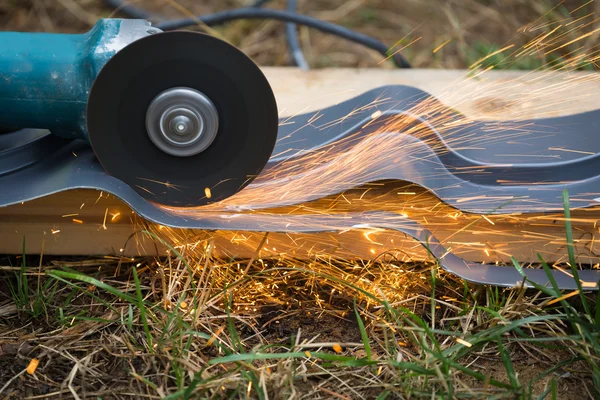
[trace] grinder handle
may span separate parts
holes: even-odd
[[[136,39],[154,32],[146,20],[101,19],[89,32],[82,34],[63,34],[0,32],[0,128],[9,129],[34,128],[49,129],[55,134],[69,138],[87,139],[86,118],[86,107],[89,93],[93,82],[100,70],[116,52]]]

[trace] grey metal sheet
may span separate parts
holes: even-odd
[[[469,281],[511,287],[522,281],[520,274],[514,268],[470,263],[450,253],[428,231],[406,217],[384,212],[314,215],[244,214],[235,210],[245,208],[262,209],[314,199],[369,182],[385,179],[395,179],[413,182],[432,190],[441,200],[465,212],[490,213],[557,211],[562,209],[562,190],[567,189],[579,208],[595,204],[600,184],[600,141],[596,132],[600,118],[600,111],[565,117],[512,123],[465,121],[458,127],[444,128],[441,133],[436,129],[437,113],[444,113],[444,122],[462,117],[451,110],[435,106],[430,114],[419,109],[420,103],[436,101],[418,89],[401,86],[392,86],[374,90],[320,112],[318,116],[312,113],[282,120],[275,151],[263,173],[249,186],[226,201],[221,208],[213,205],[204,212],[179,210],[171,212],[147,201],[128,186],[104,172],[87,144],[82,141],[66,141],[38,131],[28,131],[0,135],[0,205],[5,206],[72,189],[95,189],[111,193],[124,201],[142,217],[166,226],[215,230],[269,231],[280,232],[316,232],[366,228],[392,229],[413,237],[427,248],[438,259],[443,268]],[[307,188],[291,199],[257,196],[255,203],[235,203],[240,199],[252,199],[252,192],[275,190],[283,185],[295,185],[306,181],[306,174],[321,175],[328,168],[335,168],[339,159],[365,147],[371,149],[351,179],[344,179],[331,186],[323,185]],[[429,127],[418,135],[392,129],[399,115],[407,115]],[[597,290],[600,271],[579,271],[589,290]],[[552,273],[562,289],[576,289],[576,284],[570,276],[557,270]],[[544,270],[526,269],[529,279],[543,285],[548,284]],[[589,154],[561,151],[574,143],[581,145]],[[314,165],[314,154],[324,154],[323,164]],[[466,142],[480,143],[479,147],[451,146]],[[500,138],[490,139],[490,131],[503,133]],[[476,197],[476,201],[460,201]]]

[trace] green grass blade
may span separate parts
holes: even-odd
[[[354,298],[354,309],[361,336],[365,351],[367,360],[371,360],[371,355],[372,353],[368,335],[364,323],[361,318],[357,307],[356,298]]]
[[[116,312],[117,311],[109,302],[94,294],[93,292],[87,291],[71,282],[58,276],[48,275],[57,281],[65,284],[73,288],[73,290],[67,299],[71,299],[79,292],[85,292],[87,295],[96,300],[100,303],[104,305],[109,309]],[[70,303],[66,300],[63,304],[63,308],[67,308]]]
[[[508,389],[512,389],[511,385],[498,381],[483,374],[460,364],[454,360],[448,359],[447,363],[448,362],[451,367],[464,373],[476,379],[481,382],[485,382],[500,388]]]
[[[556,294],[553,298],[559,298],[561,295],[561,291],[558,286],[549,266],[538,252],[538,257],[547,276]],[[568,303],[564,298],[560,303],[568,316],[571,314],[571,308]]]
[[[137,305],[140,312],[140,317],[147,339],[150,352],[154,352],[154,349],[152,337],[149,327],[146,315],[146,308],[144,302],[143,296],[141,291],[141,287],[136,266],[132,270],[136,292],[137,300]]]
[[[567,247],[571,271],[576,282],[582,304],[587,315],[591,318],[592,316],[587,300],[583,292],[582,286],[580,281],[575,257],[572,230],[570,208],[568,190],[563,190],[563,199],[565,219],[565,224],[567,243]]]
[[[438,265],[436,261],[432,267],[430,271],[431,292],[430,297],[430,302],[431,324],[431,329],[435,329],[436,315],[435,310],[436,312],[436,290],[435,292],[436,286],[436,280]],[[429,251],[428,254],[432,254]]]
[[[542,256],[538,253],[537,255],[540,262],[548,278],[548,279],[552,286],[556,294],[560,296],[561,291],[558,286],[550,267],[549,266]]]
[[[158,386],[157,385],[146,378],[145,377],[138,374],[135,371],[131,370],[128,372],[135,377],[138,380],[155,390],[158,390]]]
[[[552,387],[551,385],[545,389],[537,398],[537,400],[544,400],[548,394],[549,394],[552,389]]]
[[[567,246],[568,258],[571,266],[576,266],[576,260],[574,252],[574,245],[572,233],[572,229],[569,200],[568,191],[564,190],[562,194],[563,196],[563,202],[565,219],[565,223]]]
[[[128,307],[128,311],[127,316],[126,325],[131,332],[133,328],[133,308],[131,304],[129,304]]]
[[[125,301],[133,304],[137,304],[137,298],[127,293],[121,291],[95,278],[88,276],[84,274],[64,271],[58,270],[51,270],[46,272],[46,275],[58,278],[75,280],[93,285],[98,288],[106,291],[120,298]]]
[[[598,291],[596,297],[595,312],[595,316],[594,321],[597,326],[600,326],[600,291]]]
[[[422,367],[417,364],[408,362],[402,362],[392,361],[391,364],[395,367],[400,369],[405,370],[411,371],[419,375],[432,376],[437,376],[436,371]]]
[[[285,359],[288,358],[312,358],[335,362],[339,362],[345,365],[352,362],[352,366],[363,366],[376,364],[376,361],[363,359],[357,359],[352,357],[342,356],[327,353],[317,352],[288,352],[286,353],[250,353],[234,354],[227,356],[212,359],[207,363],[210,365],[234,362],[251,362],[259,360]]]
[[[518,328],[527,324],[545,321],[561,320],[567,316],[564,314],[553,314],[549,315],[536,315],[515,320],[506,325],[499,325],[477,333],[467,338],[467,339],[472,345],[471,349],[459,344],[454,345],[443,350],[442,355],[443,357],[448,358],[454,355],[454,359],[467,354],[466,352],[471,351],[479,346],[484,345],[497,337],[516,330]]]
[[[523,278],[525,278],[528,284],[530,284],[538,290],[549,296],[555,298],[560,296],[560,292],[556,292],[552,289],[542,285],[530,280],[527,276],[524,270],[518,261],[513,257],[510,258],[515,268]]]
[[[516,389],[520,387],[520,385],[514,369],[510,355],[504,346],[503,346],[501,337],[498,337],[497,341],[498,343],[498,348],[506,371],[512,386]]]
[[[376,397],[376,400],[383,400],[387,399],[387,398],[391,393],[390,391],[386,390],[382,392]]]
[[[245,370],[247,371],[242,371],[242,375],[243,377],[247,377],[252,383],[252,388],[257,393],[259,400],[261,400],[265,399],[264,393],[261,386],[260,385],[260,381],[254,372],[250,370]],[[249,398],[250,393],[246,391],[245,396],[247,398]]]
[[[544,378],[555,371],[566,366],[578,361],[581,360],[581,357],[576,356],[560,362],[555,364],[550,368],[543,372],[539,374],[531,380],[531,383],[534,383]]]
[[[20,286],[20,290],[22,297],[22,301],[25,306],[29,307],[29,294],[28,279],[26,273],[26,240],[23,236],[22,251],[22,261],[20,271],[19,282]]]
[[[228,328],[230,337],[233,345],[236,350],[240,353],[244,353],[244,347],[238,334],[232,317],[231,317],[232,295],[230,295],[226,304],[226,311]]]

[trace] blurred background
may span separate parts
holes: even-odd
[[[296,3],[298,12],[326,21],[333,22],[377,38],[396,50],[403,48],[402,53],[416,68],[467,68],[481,58],[503,48],[510,42],[517,49],[535,38],[551,32],[558,26],[563,27],[561,42],[566,43],[583,35],[588,36],[550,55],[538,54],[503,63],[505,52],[500,52],[484,61],[498,69],[535,69],[545,66],[551,66],[557,57],[582,52],[589,54],[599,40],[595,30],[599,28],[600,3],[584,0],[551,1],[529,0],[300,0]],[[125,16],[114,9],[118,1],[92,0],[1,0],[0,5],[0,30],[71,32],[87,31],[99,17]],[[243,20],[208,29],[213,33],[239,47],[261,65],[287,66],[293,64],[286,41],[284,24],[278,21]],[[392,62],[382,62],[381,55],[360,45],[305,27],[298,27],[298,35],[306,60],[311,68],[368,67],[393,68]],[[138,0],[125,3],[141,8],[165,19],[189,17],[255,4],[255,0]],[[264,7],[286,9],[286,0],[262,1]],[[593,69],[594,65],[587,65],[585,69]]]

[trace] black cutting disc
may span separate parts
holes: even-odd
[[[102,69],[94,82],[89,96],[87,110],[87,127],[92,148],[100,163],[107,172],[127,184],[145,198],[162,205],[181,207],[199,206],[227,198],[242,189],[263,169],[272,153],[277,136],[278,116],[275,98],[268,82],[258,66],[237,48],[223,41],[201,33],[177,31],[156,34],[137,40],[118,52]],[[215,139],[207,149],[194,156],[182,157],[167,154],[154,145],[147,133],[145,122],[147,108],[156,96],[166,90],[174,87],[187,87],[202,92],[215,104],[219,118],[219,128]]]

